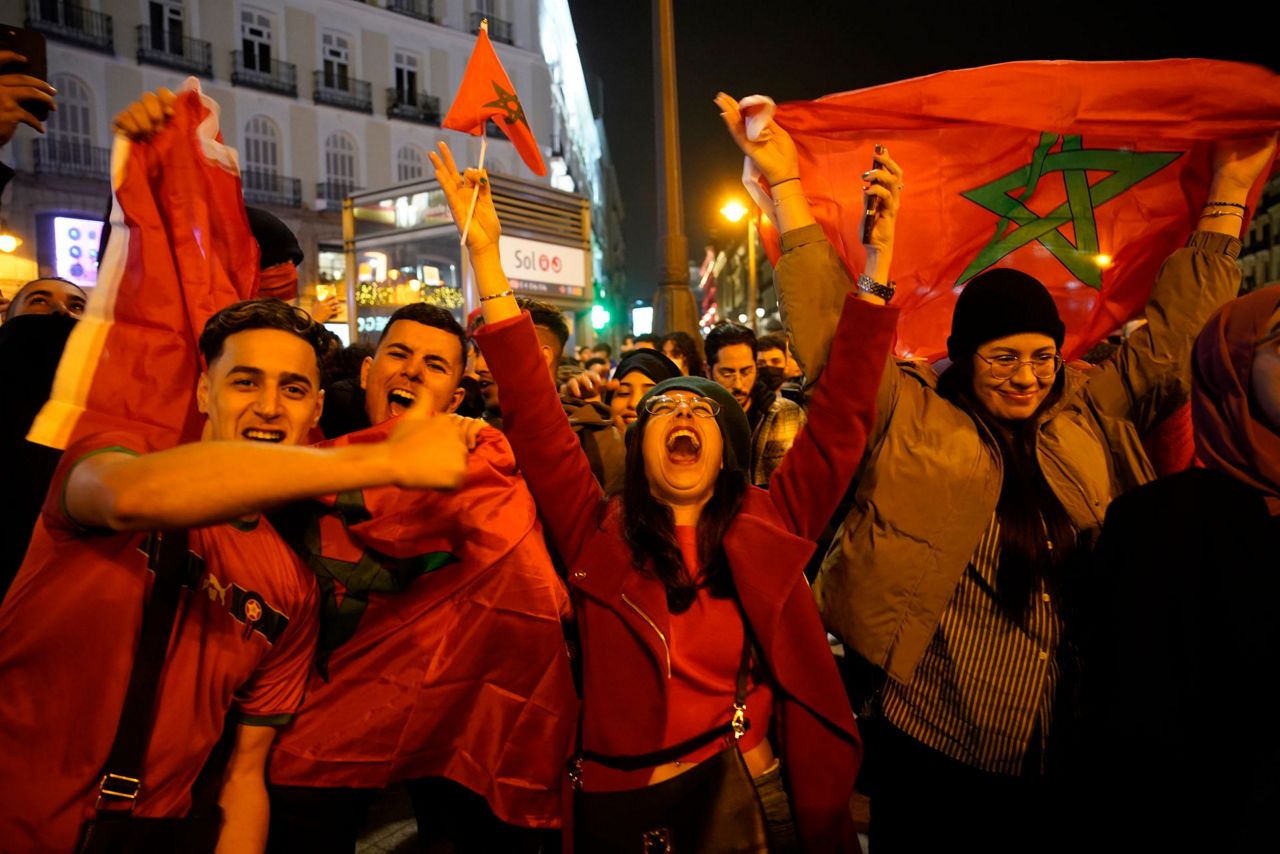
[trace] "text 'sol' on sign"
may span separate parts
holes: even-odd
[[[586,252],[579,248],[503,235],[500,239],[500,255],[503,267],[509,278],[524,283],[535,283],[561,287],[546,289],[538,288],[539,291],[558,292],[568,295],[582,295],[588,281],[586,274]]]

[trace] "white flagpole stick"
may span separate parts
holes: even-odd
[[[477,184],[474,189],[466,219],[461,234],[461,244],[465,246],[467,237],[474,213],[481,185]],[[487,146],[487,134],[482,135],[481,147],[477,169],[483,170]]]

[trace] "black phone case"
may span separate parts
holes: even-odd
[[[26,62],[17,62],[0,65],[0,75],[17,73],[24,74],[43,80],[47,80],[47,62],[45,38],[42,34],[31,30],[8,26],[0,28],[0,48],[13,51],[26,57]],[[21,103],[23,107],[42,123],[46,120],[49,112],[48,105],[41,101],[28,100]]]

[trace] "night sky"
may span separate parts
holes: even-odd
[[[1254,3],[1204,5],[1198,14],[1178,13],[1171,4],[1110,2],[966,3],[939,10],[937,3],[763,2],[751,0],[674,0],[686,227],[691,255],[700,258],[726,195],[745,196],[740,185],[741,156],[725,132],[711,99],[721,89],[739,98],[752,93],[769,94],[778,101],[806,99],[946,70],[1017,60],[1048,59],[1105,60],[1198,57],[1254,62],[1280,71],[1280,33]],[[634,298],[651,299],[657,273],[651,7],[649,0],[570,0],[583,66],[603,80],[605,126],[624,202],[628,290]],[[1238,15],[1240,33],[1229,32],[1230,14]]]

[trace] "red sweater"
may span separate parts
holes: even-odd
[[[803,571],[818,536],[846,489],[864,452],[881,374],[894,334],[898,311],[847,298],[827,367],[809,406],[809,426],[800,433],[767,491],[751,488],[723,541],[738,596],[773,679],[775,698],[770,738],[782,758],[798,830],[807,851],[858,851],[848,805],[861,756],[861,742]],[[476,337],[503,392],[501,402],[507,434],[546,524],[547,532],[568,568],[583,649],[584,746],[608,755],[644,753],[664,748],[666,711],[671,699],[670,620],[662,583],[632,570],[631,554],[622,536],[619,502],[606,503],[561,408],[541,356],[530,318],[526,315],[479,329]],[[647,783],[647,771],[630,774],[629,785],[639,787]]]
[[[665,744],[677,744],[726,723],[731,718],[744,635],[741,613],[734,600],[713,597],[707,589],[701,589],[688,611],[670,615],[670,646],[673,675],[669,682],[669,702],[666,711]],[[767,736],[772,713],[773,695],[768,681],[751,679],[748,683],[746,719],[751,726],[736,744],[744,754],[759,745]],[[697,552],[697,527],[680,525],[675,530],[688,574],[695,580],[700,580],[701,568]],[[694,763],[703,761],[722,749],[723,744],[718,740],[683,757],[683,761]],[[583,772],[584,789],[592,790],[602,788],[593,777],[594,767],[588,765]]]

